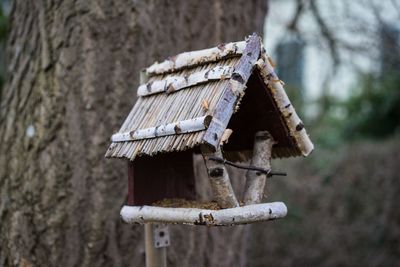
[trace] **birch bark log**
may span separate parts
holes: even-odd
[[[255,134],[253,153],[251,164],[253,166],[262,168],[267,169],[271,169],[272,147],[275,142],[269,132],[265,131],[260,131]],[[266,189],[267,174],[265,174],[253,171],[248,171],[246,175],[246,182],[243,200],[244,204],[248,205],[251,204],[257,204],[261,202],[264,196],[264,193]]]
[[[214,153],[206,146],[201,147],[201,148],[208,174],[212,191],[215,199],[221,208],[229,208],[238,207],[239,205],[232,187],[229,175],[225,166],[221,163],[214,161],[208,159],[209,156],[214,156],[220,158],[224,158],[222,154],[221,148],[219,145]]]

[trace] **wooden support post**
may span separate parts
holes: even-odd
[[[167,260],[166,247],[156,247],[155,244],[155,228],[154,230],[155,225],[153,224],[147,223],[149,224],[145,224],[145,240],[146,262],[146,267],[166,267],[167,265]]]
[[[221,208],[229,208],[238,207],[239,205],[235,195],[230,181],[228,172],[223,164],[215,161],[209,160],[208,159],[209,156],[213,156],[222,158],[223,156],[219,145],[214,153],[208,146],[202,146],[201,149],[202,153],[207,169],[210,180],[211,187],[214,195],[215,199]]]
[[[271,169],[271,161],[272,147],[275,142],[269,132],[265,131],[260,131],[255,134],[253,153],[251,164],[253,166],[262,168],[267,169]],[[245,205],[261,203],[263,197],[266,184],[267,174],[260,173],[255,171],[248,171],[246,174],[246,182],[244,194],[243,201]]]

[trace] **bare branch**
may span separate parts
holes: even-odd
[[[301,16],[304,12],[305,2],[304,0],[297,0],[296,3],[296,9],[295,13],[293,17],[287,26],[287,29],[290,31],[294,32],[298,32],[297,24]]]
[[[331,30],[326,23],[324,19],[321,15],[320,11],[317,5],[316,0],[311,0],[310,3],[310,9],[315,19],[320,30],[321,34],[327,42],[333,62],[334,72],[335,72],[340,62],[340,59],[337,44],[337,40]]]

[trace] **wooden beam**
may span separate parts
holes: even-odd
[[[271,169],[272,146],[273,146],[275,142],[270,134],[266,131],[261,131],[256,133],[254,142],[253,155],[251,162],[251,165],[257,167],[265,169]],[[263,173],[254,171],[247,171],[246,176],[246,181],[243,202],[246,205],[253,204],[257,204],[261,202],[263,198],[268,174]]]
[[[160,63],[157,62],[150,66],[146,70],[149,75],[154,75],[176,71],[180,69],[194,66],[210,62],[213,62],[230,56],[237,55],[242,53],[245,45],[244,41],[239,42],[235,42],[224,44],[220,44],[219,46],[212,48],[182,53],[175,56],[171,57],[164,61]]]
[[[245,48],[238,64],[235,66],[235,70],[231,77],[230,81],[226,88],[224,93],[218,103],[214,112],[212,120],[203,138],[204,141],[214,149],[216,149],[226,128],[239,100],[243,95],[243,91],[245,90],[246,84],[252,72],[254,66],[260,55],[261,49],[261,42],[260,37],[254,34],[247,39]]]
[[[201,146],[201,151],[206,165],[211,186],[214,197],[221,208],[227,208],[238,207],[239,205],[232,187],[230,180],[229,175],[226,168],[222,163],[214,161],[208,159],[209,156],[223,157],[219,145],[215,152],[211,150],[206,146]]]
[[[199,117],[192,119],[185,120],[171,123],[160,125],[153,127],[126,132],[113,134],[111,138],[111,142],[119,142],[132,141],[153,138],[163,136],[180,134],[194,132],[203,130],[207,128],[212,118],[209,114],[205,116]]]
[[[120,213],[123,220],[127,223],[141,224],[150,223],[159,223],[182,224],[196,225],[219,226],[227,226],[252,223],[272,220],[285,217],[287,213],[287,206],[282,202],[274,202],[270,203],[257,204],[240,207],[218,210],[214,210],[191,208],[169,208],[150,206],[125,206],[122,208]]]

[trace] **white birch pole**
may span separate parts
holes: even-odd
[[[113,134],[111,138],[111,142],[119,142],[132,141],[153,138],[163,136],[179,134],[194,132],[203,130],[207,128],[212,118],[213,117],[209,115],[205,115],[207,116],[197,117],[197,118],[180,121],[157,126],[148,128],[135,130],[127,132]]]
[[[172,57],[160,63],[155,63],[146,69],[148,74],[153,75],[169,72],[175,71],[182,68],[187,67],[199,65],[207,62],[211,62],[219,60],[225,57],[242,53],[246,44],[245,40],[240,42],[234,42],[220,45],[212,48],[182,53]]]
[[[221,158],[223,157],[219,145],[215,152],[211,151],[207,146],[201,146],[202,153],[207,169],[210,181],[210,183],[215,199],[221,208],[227,208],[238,207],[239,205],[233,190],[230,180],[229,175],[224,165],[221,163],[214,161],[208,159],[209,156],[213,156]]]
[[[153,81],[140,85],[137,91],[137,96],[146,96],[154,94],[163,92],[167,93],[171,93],[180,90],[211,81],[227,79],[230,78],[234,70],[234,67],[228,66],[217,66],[210,69],[202,70],[186,76],[167,76],[166,79]]]
[[[265,131],[260,131],[255,134],[253,153],[251,164],[253,166],[262,168],[267,169],[271,169],[271,161],[272,147],[275,142],[269,132]],[[266,186],[267,174],[249,170],[246,174],[246,181],[244,194],[243,201],[245,205],[254,204],[260,203],[263,199],[265,187]]]
[[[245,224],[272,220],[285,217],[287,213],[287,206],[282,202],[273,202],[271,203],[266,203],[250,205],[245,206],[218,210],[214,210],[193,208],[170,208],[150,206],[124,206],[121,210],[121,216],[124,221],[128,223],[144,224],[145,223],[164,223],[179,224],[202,225],[214,226],[233,225]]]

